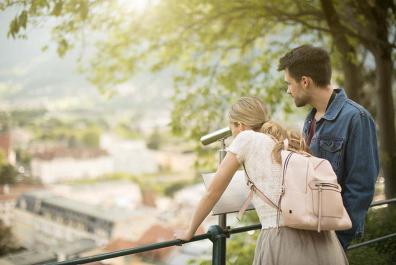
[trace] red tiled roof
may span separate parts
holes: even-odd
[[[2,185],[0,185],[0,201],[14,200],[15,199],[21,194],[25,192],[30,191],[37,189],[41,189],[45,186],[38,184],[31,185],[23,184],[20,184],[16,185],[9,185],[9,191],[6,195],[4,192],[4,186]]]
[[[15,200],[18,196],[19,195],[13,194],[0,194],[0,202],[5,201]]]
[[[156,224],[147,229],[143,234],[138,241],[134,241],[134,242],[121,239],[117,239],[110,242],[104,249],[106,251],[115,251],[123,249],[141,247],[141,246],[171,240],[173,240],[174,230],[173,228],[169,228]],[[155,260],[164,261],[165,259],[176,247],[169,247],[160,249],[146,252],[144,252],[137,255],[147,258],[151,260]],[[196,234],[205,233],[201,225],[198,229]]]
[[[121,239],[115,239],[107,244],[104,248],[105,251],[109,251],[110,252],[119,250],[124,249],[137,247],[138,245],[134,242]]]
[[[156,243],[164,241],[172,240],[174,232],[173,229],[164,227],[160,225],[156,224],[147,229],[146,231],[136,243],[139,246]],[[152,251],[141,253],[140,256],[156,260],[163,260],[177,247],[168,247]]]

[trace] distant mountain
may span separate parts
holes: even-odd
[[[76,71],[77,66],[76,61],[77,56],[76,51],[72,51],[63,58],[59,58],[53,48],[43,53],[41,47],[49,43],[49,28],[29,29],[27,40],[21,40],[7,39],[8,24],[15,14],[10,9],[5,12],[0,13],[0,48],[1,52],[0,67],[0,108],[33,108],[42,107],[53,110],[72,110],[79,109],[109,111],[127,111],[138,110],[145,113],[160,112],[169,112],[170,106],[170,97],[172,93],[172,83],[170,74],[166,72],[157,74],[141,73],[128,83],[123,85],[118,88],[119,93],[109,100],[101,95],[96,88],[86,81],[84,77]]]

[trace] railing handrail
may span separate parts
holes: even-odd
[[[386,204],[389,204],[396,203],[396,198],[391,198],[393,199],[378,200],[380,201],[373,202],[371,203],[370,208]]]
[[[103,260],[117,257],[140,253],[159,249],[169,247],[176,246],[180,246],[181,244],[193,242],[211,238],[211,232],[206,232],[208,233],[198,235],[193,237],[190,241],[186,242],[179,239],[172,240],[149,244],[134,248],[125,249],[117,251],[100,254],[93,256],[80,258],[73,260],[59,262],[51,263],[46,264],[48,265],[60,265],[83,264]]]
[[[230,228],[223,231],[223,234],[219,234],[215,231],[210,229],[207,233],[194,236],[190,241],[183,241],[179,239],[172,240],[151,244],[144,245],[136,248],[125,249],[117,251],[100,254],[93,256],[80,258],[72,260],[63,261],[61,262],[49,263],[46,265],[69,265],[82,264],[123,256],[145,252],[163,248],[175,246],[179,246],[186,243],[189,243],[206,239],[214,240],[218,237],[222,237],[244,232],[261,229],[261,224],[255,224],[242,227]],[[396,232],[385,236],[370,240],[360,243],[349,246],[347,250],[350,250],[361,247],[384,240],[391,238],[396,236]],[[393,199],[382,200],[374,202],[370,205],[370,208],[375,207],[382,205],[396,203],[396,198],[391,198]]]

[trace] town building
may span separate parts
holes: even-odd
[[[22,184],[14,185],[5,184],[5,185],[0,186],[0,218],[5,225],[10,227],[13,223],[14,219],[14,209],[18,198],[22,193],[41,188],[43,187],[40,185],[26,185]]]
[[[80,254],[95,248],[95,241],[88,239],[79,239],[72,242],[67,242],[61,243],[43,248],[38,248],[31,250],[25,250],[14,254],[10,254],[0,258],[0,265],[35,265],[46,264],[50,262],[58,262],[76,258],[80,257]]]
[[[120,172],[132,174],[150,174],[157,173],[159,169],[159,165],[155,156],[155,152],[152,151],[147,148],[145,141],[141,140],[122,140],[112,135],[102,135],[100,147],[105,150],[110,154],[113,159],[114,165],[114,169],[116,172]]]
[[[63,181],[67,181],[84,178],[87,179],[94,179],[108,173],[114,172],[113,160],[105,150],[99,149],[75,148],[72,149],[61,147],[43,150],[32,154],[31,169],[32,176],[41,180],[43,184],[55,183]]]
[[[92,239],[97,246],[105,245],[111,240],[117,238],[121,238],[129,240],[137,240],[145,230],[154,223],[157,217],[151,208],[142,207],[138,210],[128,210],[120,208],[104,208],[65,198],[44,190],[25,193],[18,198],[14,212],[15,220],[12,227],[15,236],[19,244],[29,249],[33,249],[42,246],[48,246],[55,245],[59,242],[71,242],[80,239]]]

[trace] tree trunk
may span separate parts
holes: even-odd
[[[334,40],[334,44],[341,55],[342,64],[344,75],[345,89],[348,97],[362,105],[363,101],[361,97],[362,96],[363,76],[362,71],[359,66],[354,63],[351,59],[356,57],[356,49],[351,45],[346,36],[342,28],[339,17],[331,0],[321,0],[322,9],[328,26],[331,34]]]
[[[349,98],[362,105],[364,105],[363,100],[362,93],[361,93],[363,85],[363,77],[362,70],[355,64],[348,59],[348,55],[356,50],[347,49],[352,51],[346,53],[341,51],[341,49],[337,47],[342,56],[342,63],[344,79],[344,84],[346,92]]]
[[[392,77],[393,67],[391,55],[391,48],[385,49],[381,48],[375,50],[374,57],[375,55],[377,82],[376,81],[377,90],[377,121],[379,125],[379,134],[380,146],[381,164],[385,181],[385,192],[386,198],[396,198],[396,136],[395,125],[394,106],[392,94]]]
[[[372,33],[375,34],[377,41],[369,43],[366,45],[372,52],[375,58],[376,66],[377,106],[377,121],[379,125],[380,151],[383,174],[385,178],[385,194],[387,198],[396,198],[396,137],[395,124],[394,105],[392,91],[392,75],[393,71],[392,52],[392,47],[389,42],[388,38],[389,30],[389,25],[387,19],[388,9],[392,7],[392,1],[386,1],[376,0],[376,5],[370,8],[373,24],[373,29]]]

